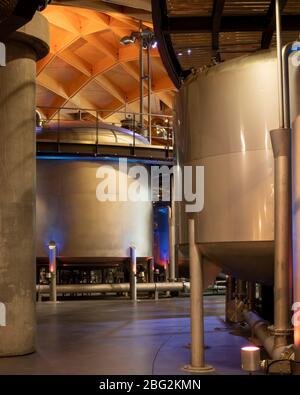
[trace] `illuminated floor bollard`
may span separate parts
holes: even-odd
[[[50,280],[50,301],[52,302],[56,302],[57,300],[56,278],[56,245],[55,241],[50,241],[48,246],[49,250],[49,269],[51,277]]]
[[[136,301],[137,299],[137,281],[136,272],[137,268],[136,261],[136,248],[134,247],[130,247],[130,292],[131,300]]]

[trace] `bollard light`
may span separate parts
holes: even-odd
[[[55,302],[57,301],[56,280],[56,245],[55,241],[51,240],[48,245],[49,253],[49,262],[50,282],[50,301]]]
[[[242,369],[250,373],[255,372],[260,370],[260,348],[255,346],[247,346],[241,348],[241,355]]]
[[[50,273],[54,273],[56,269],[56,245],[55,241],[51,240],[48,245],[49,251],[49,269]]]

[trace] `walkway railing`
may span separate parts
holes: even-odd
[[[173,137],[172,116],[157,114],[143,114],[145,120],[142,126],[140,122],[141,117],[139,113],[125,111],[99,110],[84,108],[65,107],[63,108],[38,106],[36,110],[37,143],[55,143],[57,152],[60,152],[61,145],[71,144],[94,145],[93,151],[97,153],[101,146],[112,146],[125,146],[130,147],[135,155],[135,148],[144,148],[172,150],[173,146]],[[105,120],[113,117],[113,121]],[[150,126],[148,123],[150,118]]]

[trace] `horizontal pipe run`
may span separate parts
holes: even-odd
[[[272,359],[277,360],[284,358],[284,353],[288,347],[285,345],[276,347],[275,336],[271,334],[269,328],[269,324],[255,313],[251,311],[247,311],[243,313],[245,320],[248,324],[255,335],[259,340]]]
[[[118,284],[77,284],[57,285],[57,294],[68,293],[109,293],[130,292],[130,283],[120,283]],[[162,283],[137,283],[137,292],[150,292],[179,291],[189,291],[190,287],[190,282],[181,282],[173,283],[164,282]],[[49,285],[37,285],[36,290],[38,294],[49,294],[50,290]]]

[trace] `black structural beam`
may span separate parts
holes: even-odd
[[[183,71],[180,64],[178,60],[171,41],[170,34],[167,28],[169,19],[167,16],[167,11],[166,0],[151,0],[152,4],[152,14],[155,37],[156,37],[158,43],[158,47],[162,61],[167,71],[170,78],[178,90],[181,83],[181,79],[185,77],[189,72]]]
[[[164,27],[164,31],[174,34],[187,33],[208,33],[212,31],[213,25],[213,21],[212,17],[206,16],[197,16],[193,17],[169,17]],[[252,31],[264,31],[267,25],[268,21],[266,16],[262,15],[254,16],[256,15],[238,15],[230,16],[224,14],[221,20],[220,32]],[[282,15],[282,30],[289,31],[299,31],[300,27],[300,15]]]
[[[219,48],[219,32],[220,32],[222,16],[225,2],[225,0],[214,0],[213,6],[212,19],[212,48],[215,54],[218,61],[220,61],[220,53],[218,52]]]
[[[267,14],[267,19],[268,21],[265,30],[263,31],[261,43],[261,48],[264,49],[268,49],[270,46],[272,39],[274,33],[276,29],[276,0],[272,0]],[[287,0],[281,0],[280,3],[280,12],[282,13],[283,10],[287,2]]]

